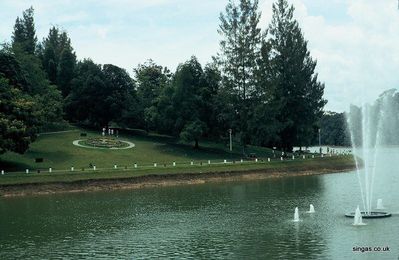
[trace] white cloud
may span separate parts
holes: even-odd
[[[359,104],[372,101],[384,90],[395,87],[399,87],[399,77],[397,76],[399,56],[399,12],[396,1],[382,0],[383,1],[365,0],[341,1],[342,9],[346,11],[348,17],[343,22],[337,23],[329,22],[324,16],[310,15],[305,4],[305,0],[291,0],[295,7],[295,16],[298,20],[306,38],[309,42],[309,48],[313,57],[317,59],[318,65],[316,69],[319,73],[319,79],[326,83],[325,95],[329,102],[325,109],[340,111],[347,110],[350,103]],[[262,20],[270,21],[272,0],[265,0],[262,6],[262,12],[267,14]]]

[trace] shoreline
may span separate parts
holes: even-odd
[[[243,181],[260,180],[274,178],[315,175],[336,173],[349,171],[355,169],[355,164],[343,164],[326,164],[319,167],[312,167],[311,165],[300,167],[285,165],[281,169],[271,168],[258,169],[218,171],[210,172],[189,172],[173,174],[163,173],[165,174],[151,174],[139,176],[134,176],[126,178],[112,178],[81,180],[66,182],[33,183],[2,185],[0,187],[0,197],[7,197],[54,194],[61,193],[69,193],[118,190],[135,189],[154,187],[185,185],[195,185],[209,183],[224,182]]]

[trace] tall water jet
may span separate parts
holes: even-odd
[[[355,212],[354,218],[354,222],[353,225],[365,225],[365,223],[363,223],[362,219],[362,215],[359,207],[358,205],[357,208]]]
[[[375,175],[379,175],[384,173],[379,163],[382,158],[382,148],[387,145],[399,144],[399,139],[396,133],[399,128],[399,118],[396,113],[399,109],[399,104],[397,101],[399,94],[394,88],[381,94],[377,100],[372,104],[365,104],[361,107],[351,106],[347,119],[352,145],[353,155],[356,163],[357,173],[357,177],[360,189],[360,193],[363,209],[361,213],[363,217],[381,217],[377,212],[372,212],[372,206]],[[353,217],[356,213],[350,213],[345,215]],[[385,217],[391,214],[384,214]]]
[[[315,213],[315,210],[313,204],[310,204],[309,211],[306,213]]]
[[[382,202],[382,199],[378,199],[377,201],[377,205],[376,209],[378,210],[382,210],[385,209]]]
[[[293,222],[294,221],[295,222],[299,222],[300,221],[299,216],[299,211],[297,206],[295,209],[294,218]]]

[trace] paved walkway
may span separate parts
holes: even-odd
[[[89,146],[80,144],[78,143],[84,140],[75,140],[74,142],[73,140],[73,145],[80,147],[95,149],[105,149],[118,150],[129,149],[135,147],[135,144],[133,143],[132,142],[119,140],[121,142],[126,143],[129,145],[126,147],[122,147],[120,148],[116,147],[112,148],[98,147]]]
[[[76,130],[76,129],[74,130],[70,130],[60,131],[48,132],[38,133],[38,135],[42,135],[55,134],[61,133],[72,132],[77,132],[80,130]]]

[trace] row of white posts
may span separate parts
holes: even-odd
[[[138,168],[138,164],[136,163],[134,163],[134,168]],[[1,170],[1,175],[4,175],[6,171],[2,170]],[[222,163],[226,164],[229,162],[225,159]],[[27,169],[24,171],[28,174],[30,171],[31,170]],[[75,170],[73,166],[69,169],[72,171],[74,171]],[[157,167],[157,163],[155,161],[153,165],[155,167]],[[171,164],[174,166],[176,166],[176,162],[175,161]],[[113,168],[116,169],[119,167],[115,164]],[[92,167],[94,171],[96,170],[96,166],[95,165]],[[49,168],[49,173],[52,173],[52,168]],[[192,161],[191,160],[190,165],[194,165],[194,162]],[[301,158],[306,159],[306,157],[304,154]],[[212,164],[211,163],[210,159],[209,161],[208,159],[208,165]],[[295,160],[295,156],[293,154],[292,159],[293,160]],[[280,157],[280,160],[282,161],[285,159],[282,157]],[[268,158],[267,161],[270,162],[271,162],[271,158]],[[255,162],[258,162],[258,158],[255,158]],[[244,162],[242,158],[240,161],[242,163]],[[321,155],[322,159],[324,156],[322,153]],[[315,158],[315,155],[312,155],[312,158]],[[333,154],[329,154],[329,157],[333,156],[331,155]]]

